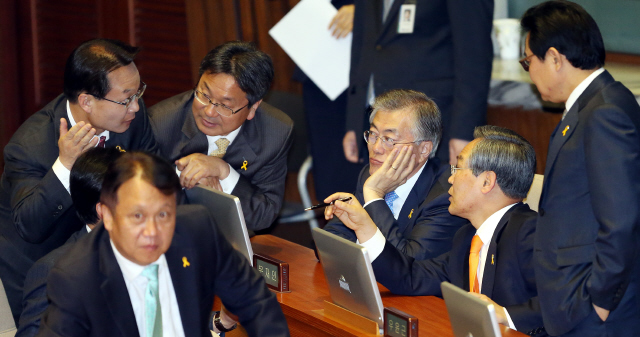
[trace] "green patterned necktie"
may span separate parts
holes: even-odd
[[[146,328],[146,337],[162,337],[162,315],[159,297],[158,268],[158,264],[153,264],[146,266],[141,275],[148,279],[148,283],[145,292],[145,306]]]

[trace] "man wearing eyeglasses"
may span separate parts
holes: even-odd
[[[271,58],[265,53],[257,49],[252,43],[233,41],[216,47],[205,56],[200,67],[200,77],[195,88],[154,105],[150,110],[151,123],[163,156],[175,164],[183,187],[192,188],[199,183],[236,196],[240,199],[248,229],[257,230],[270,226],[279,213],[282,203],[287,169],[286,165],[287,155],[291,146],[293,123],[287,115],[262,101],[270,86],[274,75]]]
[[[545,100],[565,104],[566,110],[550,141],[535,237],[534,267],[544,325],[551,336],[637,336],[640,329],[640,262],[640,206],[640,108],[633,94],[604,69],[605,48],[597,23],[581,6],[569,1],[549,1],[531,8],[523,16],[521,24],[527,35],[523,65]]]
[[[22,288],[25,274],[34,262],[62,244],[75,232],[82,228],[83,222],[77,217],[69,192],[69,180],[70,170],[76,159],[85,151],[96,146],[105,147],[118,147],[124,151],[131,150],[158,151],[141,97],[145,88],[133,61],[139,49],[114,40],[96,39],[84,43],[75,49],[67,60],[64,75],[64,94],[58,97],[28,119],[16,132],[4,150],[5,170],[2,176],[0,192],[0,276],[6,289],[12,311],[16,320],[21,310]]]
[[[436,104],[424,94],[413,90],[392,90],[376,97],[370,119],[370,129],[363,133],[368,146],[370,164],[361,171],[355,195],[387,241],[406,255],[419,260],[435,257],[449,250],[454,234],[466,221],[449,213],[447,209],[449,204],[447,191],[451,185],[447,182],[449,165],[440,165],[439,159],[434,157],[441,138],[442,127],[440,113]],[[357,238],[355,232],[336,219],[325,225],[325,230],[355,242]],[[337,197],[335,193],[324,201],[331,202]]]

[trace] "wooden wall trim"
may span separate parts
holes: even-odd
[[[619,53],[611,52],[613,53],[607,53],[606,56],[606,62],[623,63],[629,64],[640,65],[640,55],[631,54]]]

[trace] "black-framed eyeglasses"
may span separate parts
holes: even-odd
[[[137,92],[133,95],[126,99],[120,102],[111,100],[104,97],[98,97],[94,95],[91,95],[99,99],[101,99],[114,103],[125,106],[128,109],[133,102],[137,99],[141,98],[144,93],[146,89],[146,84],[143,82],[141,82],[141,85]]]
[[[229,117],[237,113],[243,109],[249,106],[249,103],[242,107],[234,111],[234,110],[220,103],[215,103],[211,101],[210,97],[196,89],[194,89],[194,95],[197,101],[201,104],[205,106],[213,105],[217,113],[225,117]]]
[[[457,165],[451,165],[451,173],[452,177],[456,172],[456,171],[466,169],[471,169],[469,168],[460,168],[455,166]]]
[[[391,150],[395,145],[403,145],[422,142],[424,140],[420,140],[409,142],[398,142],[388,137],[384,136],[379,136],[376,132],[367,129],[364,133],[364,137],[365,141],[369,144],[374,145],[379,138],[383,145],[387,150]]]
[[[526,72],[529,72],[530,63],[531,58],[535,55],[533,54],[529,55],[531,56],[526,56],[523,58],[518,61]]]

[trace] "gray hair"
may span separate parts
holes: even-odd
[[[402,110],[410,107],[414,114],[414,123],[411,132],[414,137],[415,141],[431,141],[433,145],[429,158],[433,158],[440,142],[442,134],[442,125],[441,114],[439,109],[435,102],[423,93],[413,90],[399,89],[395,89],[386,92],[376,97],[373,106],[373,110],[368,121],[372,123],[375,116],[379,110],[390,111]]]
[[[474,128],[474,138],[479,139],[468,158],[469,166],[475,176],[487,171],[495,172],[498,185],[506,196],[515,199],[524,199],[527,195],[534,177],[536,162],[535,152],[531,144],[524,138],[511,130],[495,126],[487,125]]]

